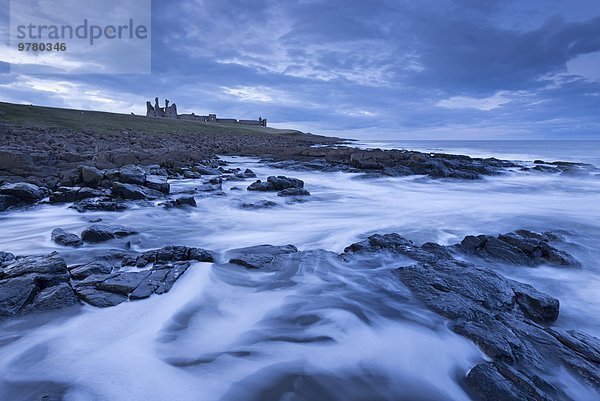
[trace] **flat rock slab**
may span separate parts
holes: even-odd
[[[52,241],[53,241],[60,245],[74,247],[78,247],[84,244],[80,237],[73,233],[66,232],[61,228],[57,228],[52,231],[51,236]]]
[[[138,232],[132,229],[127,228],[123,226],[117,225],[96,224],[91,226],[84,230],[81,234],[81,238],[86,242],[101,242],[106,241],[112,239],[138,234]]]

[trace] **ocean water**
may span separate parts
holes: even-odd
[[[334,257],[345,247],[374,233],[397,232],[419,244],[429,241],[452,245],[468,234],[498,234],[520,229],[561,232],[567,242],[561,246],[581,261],[581,268],[489,266],[505,275],[531,284],[561,300],[561,313],[556,325],[600,336],[600,242],[600,176],[592,174],[573,176],[514,171],[478,181],[432,180],[421,177],[361,178],[359,174],[287,171],[268,167],[251,158],[226,158],[236,167],[253,169],[261,179],[274,174],[301,178],[312,195],[306,203],[289,203],[273,194],[229,190],[233,186],[245,187],[252,181],[224,183],[225,196],[197,196],[197,209],[167,210],[160,207],[136,207],[121,213],[99,212],[80,214],[64,205],[44,205],[0,214],[0,249],[20,255],[45,254],[57,249],[70,264],[84,262],[102,252],[127,249],[146,250],[171,244],[201,247],[217,252],[220,264],[198,263],[192,266],[169,293],[105,309],[84,307],[82,311],[4,322],[0,328],[0,399],[26,400],[50,387],[64,389],[66,400],[362,400],[470,400],[460,383],[470,368],[485,358],[475,345],[450,331],[445,320],[418,304],[407,289],[390,274],[399,262],[382,257],[367,265],[344,266]],[[419,143],[389,146],[449,152],[533,160],[538,158],[592,162],[598,158],[597,143],[585,146],[568,142],[536,144],[493,143]],[[225,264],[227,250],[261,244],[294,244],[301,250],[314,250],[314,258],[283,272],[251,271]],[[50,232],[57,227],[79,233],[95,218],[137,229],[142,235],[72,250],[50,242]],[[559,373],[547,379],[578,401],[594,399],[577,380]],[[242,202],[273,200],[280,204],[273,209],[247,210],[239,207]],[[173,180],[172,191],[184,191],[200,184],[202,180]]]

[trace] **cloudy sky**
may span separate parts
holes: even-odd
[[[145,101],[158,96],[176,102],[180,112],[216,113],[224,117],[254,118],[267,116],[272,126],[293,127],[312,132],[360,138],[437,139],[600,139],[600,1],[590,0],[173,0],[152,2],[152,74],[133,75],[28,75],[7,73],[7,51],[0,52],[0,101],[111,111],[145,113]],[[6,37],[8,22],[7,7],[0,7],[0,34]],[[0,0],[0,6],[8,4],[8,0]]]

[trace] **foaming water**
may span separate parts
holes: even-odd
[[[303,179],[312,195],[307,202],[295,203],[272,194],[229,190],[234,186],[245,188],[250,181],[224,183],[225,196],[196,196],[198,208],[168,210],[161,207],[135,207],[121,213],[97,212],[81,214],[65,206],[45,205],[0,214],[0,250],[23,255],[60,251],[69,264],[89,260],[99,253],[151,249],[171,244],[201,247],[218,252],[218,262],[223,262],[229,249],[268,243],[275,245],[293,244],[308,253],[278,271],[249,271],[232,265],[199,263],[192,266],[167,294],[106,309],[84,307],[81,313],[69,312],[40,323],[35,316],[4,324],[0,331],[0,392],[18,400],[24,389],[62,388],[68,400],[174,399],[179,400],[374,400],[397,399],[399,395],[412,400],[469,400],[461,386],[461,377],[483,357],[474,345],[448,330],[443,319],[423,308],[390,273],[403,262],[381,256],[368,263],[345,264],[334,256],[348,245],[376,232],[397,232],[417,243],[431,241],[451,245],[469,234],[497,234],[523,228],[538,231],[560,231],[569,243],[565,246],[582,264],[581,268],[490,266],[506,275],[530,283],[562,300],[558,325],[600,335],[600,297],[598,293],[600,245],[600,179],[595,175],[565,176],[517,172],[473,182],[406,177],[366,179],[349,173],[293,172],[266,167],[253,159],[229,158],[235,166],[254,170],[262,180],[269,175],[287,175]],[[78,233],[98,219],[110,224],[121,224],[141,232],[139,236],[73,249],[61,247],[50,241],[50,232],[57,227]],[[199,180],[172,181],[172,192],[183,192],[201,184]],[[240,204],[272,200],[279,206],[268,209],[243,209]]]

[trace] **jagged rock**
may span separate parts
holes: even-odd
[[[79,305],[79,301],[72,288],[66,283],[60,283],[58,285],[46,288],[42,290],[36,295],[34,300],[25,308],[25,313],[40,312],[62,309],[74,306]]]
[[[63,275],[68,274],[66,263],[62,257],[58,252],[52,252],[51,254],[43,256],[33,256],[19,257],[11,261],[5,262],[2,266],[0,272],[0,278],[11,278],[33,273],[37,274],[58,275]]]
[[[51,235],[51,239],[58,244],[65,246],[78,247],[83,245],[83,241],[77,235],[73,233],[69,233],[65,232],[62,228],[57,228],[52,231]]]
[[[192,260],[203,262],[214,262],[214,259],[212,255],[209,251],[199,248],[192,248],[184,246],[168,246],[155,250],[147,251],[135,257],[123,259],[122,266],[133,266],[144,267],[151,263],[193,261]]]
[[[495,260],[518,265],[535,266],[541,264],[547,264],[565,266],[579,266],[579,263],[570,255],[551,246],[548,242],[553,238],[548,234],[540,234],[525,230],[520,230],[513,233],[504,234],[497,237],[487,235],[471,236],[465,237],[460,244],[456,246],[456,249],[465,253],[475,255],[484,259]]]
[[[15,260],[15,256],[11,253],[5,252],[0,251],[0,267],[4,264],[12,261]]]
[[[119,197],[125,199],[133,200],[156,199],[163,196],[163,194],[156,190],[144,187],[140,185],[124,183],[114,182],[112,188],[112,192],[113,196]]]
[[[114,226],[102,224],[95,224],[85,229],[81,234],[81,238],[86,242],[101,242],[116,238],[119,238],[131,235],[138,234],[138,232],[134,230],[118,225]]]
[[[106,196],[107,192],[103,190],[96,189],[84,187],[59,187],[56,191],[52,192],[49,199],[50,203],[55,203],[74,202],[85,199]]]
[[[221,171],[218,170],[210,167],[198,164],[193,167],[193,171],[202,175],[221,175]]]
[[[233,250],[228,253],[232,256],[229,260],[229,263],[239,265],[251,269],[260,269],[269,265],[275,261],[278,256],[283,255],[297,253],[298,249],[292,245],[281,246],[263,245],[250,247]]]
[[[27,303],[35,294],[38,290],[38,288],[35,284],[33,274],[24,276],[0,280],[0,319],[6,318],[18,315],[25,307]]]
[[[190,264],[189,262],[176,262],[168,264],[162,264],[150,270],[150,275],[143,280],[130,295],[130,299],[134,300],[147,298],[153,294],[162,294],[169,291],[180,276],[189,268]]]
[[[559,312],[559,300],[537,290],[530,285],[514,281],[510,283],[516,297],[516,301],[527,317],[536,322],[542,324],[546,324],[554,322],[558,318]]]
[[[259,180],[249,185],[247,189],[251,191],[281,191],[290,188],[304,188],[304,182],[298,179],[282,176],[271,176],[267,178],[267,182],[263,182]]]
[[[39,186],[29,183],[21,182],[16,183],[6,183],[0,187],[0,195],[7,195],[19,199],[20,202],[33,203],[39,201],[45,197],[45,193]]]
[[[167,181],[167,177],[158,175],[146,175],[145,180],[144,186],[149,188],[160,192],[164,194],[169,194],[170,190],[170,185]]]
[[[245,171],[243,172],[237,172],[233,175],[237,178],[243,179],[250,178],[255,178],[256,176],[256,174],[250,169],[245,169]]]
[[[600,364],[600,339],[574,330],[565,330],[558,328],[547,328],[546,331],[552,335],[564,345],[590,361],[595,363]]]
[[[133,184],[143,186],[146,181],[146,173],[141,167],[137,166],[126,166],[119,169],[119,181],[124,184]]]
[[[302,188],[289,188],[278,192],[277,196],[283,197],[294,196],[311,196],[310,192]]]
[[[13,196],[7,195],[0,195],[0,212],[7,210],[7,209],[16,205],[19,203],[19,199]]]
[[[194,197],[192,196],[183,196],[174,200],[170,200],[164,203],[165,208],[182,207],[188,206],[191,207],[197,207],[197,204]]]
[[[242,203],[240,206],[245,209],[261,209],[270,208],[278,206],[279,205],[275,202],[266,200],[261,200],[254,203]]]
[[[104,178],[104,172],[94,167],[86,166],[79,166],[79,178],[81,183],[87,186],[96,187],[101,183]]]
[[[124,272],[110,277],[96,286],[98,290],[106,291],[124,295],[127,295],[133,292],[142,281],[150,275],[150,271],[140,271],[136,272]]]
[[[81,287],[76,287],[75,291],[78,297],[87,303],[93,306],[100,307],[110,307],[115,306],[119,304],[128,300],[128,297],[124,295],[115,293],[97,290],[95,288],[87,286],[83,286]]]
[[[95,198],[85,199],[77,202],[69,207],[76,210],[81,213],[88,211],[121,211],[127,209],[127,205],[120,200],[107,197],[102,197],[100,198]]]
[[[112,272],[113,266],[107,262],[101,261],[95,261],[90,263],[76,266],[68,268],[73,279],[82,280],[90,276],[95,275],[107,275]]]

